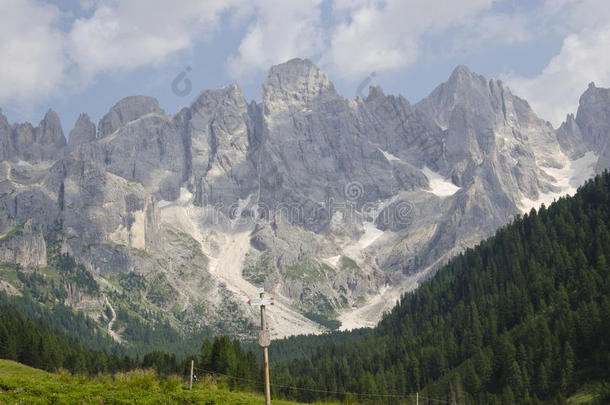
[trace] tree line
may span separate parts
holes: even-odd
[[[22,311],[10,305],[2,304],[0,308],[0,358],[17,361],[26,365],[52,372],[63,369],[75,374],[98,375],[96,374],[124,372],[139,368],[146,369],[154,369],[161,378],[173,375],[189,375],[191,358],[195,363],[195,367],[203,373],[219,373],[239,378],[227,380],[231,388],[255,389],[261,385],[261,371],[254,352],[244,350],[237,339],[232,340],[227,336],[216,337],[212,340],[205,337],[199,354],[180,359],[174,354],[157,350],[148,353],[141,357],[120,356],[105,350],[95,350],[87,349],[76,340],[57,330],[52,330],[43,319],[34,320]]]

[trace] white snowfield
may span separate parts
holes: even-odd
[[[427,177],[431,190],[426,190],[442,198],[454,195],[460,188],[452,183],[450,180],[446,179],[426,166],[421,171]],[[402,162],[400,158],[380,148],[377,148],[389,162],[397,161]]]
[[[538,199],[534,200],[524,197],[520,200],[520,207],[525,214],[533,208],[538,208],[544,203],[547,207],[555,200],[566,195],[574,195],[579,187],[595,175],[595,166],[599,157],[593,152],[587,152],[581,158],[571,161],[566,158],[566,162],[563,167],[559,169],[553,168],[545,168],[544,171],[555,179],[554,185],[561,189],[557,192],[540,193]]]
[[[402,161],[401,159],[394,155],[386,151],[381,149],[382,148],[377,148],[384,156],[388,161]]]
[[[363,222],[364,232],[358,241],[358,246],[359,244],[360,249],[365,249],[376,241],[380,237],[384,234],[384,231],[377,229],[374,223],[369,221]]]
[[[372,327],[376,326],[384,312],[389,310],[396,305],[402,294],[417,287],[417,282],[409,286],[404,285],[391,287],[386,286],[381,289],[378,295],[372,296],[368,302],[360,308],[347,310],[339,315],[338,319],[341,323],[340,330],[344,331],[348,330],[352,330],[365,327]]]
[[[430,192],[442,198],[451,196],[455,194],[460,188],[452,183],[451,181],[444,178],[439,174],[433,171],[426,166],[422,170],[423,174],[427,177],[430,187],[429,193]]]
[[[376,326],[383,316],[385,312],[392,310],[399,302],[403,294],[414,290],[419,286],[421,281],[426,279],[429,273],[439,265],[443,263],[448,255],[444,255],[438,259],[420,273],[407,277],[401,284],[392,286],[387,285],[381,289],[378,295],[372,296],[366,304],[354,310],[347,310],[340,314],[338,318],[341,323],[340,330],[347,331],[367,327],[372,327]]]

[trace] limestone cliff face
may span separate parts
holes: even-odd
[[[576,118],[576,122],[580,130],[583,139],[588,146],[590,150],[598,151],[600,156],[599,160],[596,166],[596,171],[600,172],[610,167],[610,89],[597,88],[592,82],[581,98]]]
[[[0,108],[0,160],[4,161],[12,156],[13,150],[11,140],[11,136],[12,130],[10,126],[6,117],[2,114],[2,110]]]
[[[246,196],[254,187],[255,169],[248,160],[253,124],[248,113],[248,106],[239,85],[233,84],[229,86],[204,92],[184,114],[189,115],[183,129],[188,135],[186,144],[188,153],[188,172],[189,184],[195,194],[195,200],[198,205],[213,204],[224,204],[228,206]]]
[[[593,156],[598,171],[610,166],[610,90],[590,86],[580,99],[580,108],[557,131],[534,113],[526,101],[514,96],[503,82],[482,77],[461,66],[426,98],[413,105],[401,96],[387,95],[377,86],[371,86],[367,98],[346,99],[337,93],[330,79],[309,60],[295,59],[271,68],[262,88],[262,101],[247,103],[238,84],[205,91],[189,106],[172,116],[165,113],[153,97],[129,96],[113,106],[96,127],[85,113],[79,116],[67,145],[57,116],[51,109],[36,128],[27,123],[10,125],[0,113],[0,232],[6,240],[0,245],[1,259],[27,266],[44,266],[44,241],[60,239],[62,248],[94,274],[104,277],[133,271],[163,285],[162,293],[145,293],[162,308],[185,308],[185,319],[210,324],[186,308],[220,308],[225,300],[240,300],[262,285],[289,300],[297,309],[331,315],[336,311],[349,312],[384,291],[398,294],[435,270],[452,255],[486,237],[528,207],[525,202],[536,202],[565,191],[559,173],[569,173],[573,159]],[[313,326],[296,314],[283,325]],[[366,313],[373,319],[382,313],[384,300]]]
[[[47,265],[47,256],[46,245],[40,225],[36,226],[31,219],[22,224],[13,228],[0,237],[0,263],[9,263],[18,264],[24,267],[43,267]]]
[[[33,127],[28,123],[20,125],[14,125],[12,133],[12,145],[16,154],[24,160],[31,162],[51,161],[57,158],[61,150],[66,146],[66,142],[58,115],[53,110],[49,109],[44,118],[37,127]]]
[[[578,110],[576,116],[568,114],[566,120],[557,131],[557,135],[562,147],[566,153],[575,158],[582,157],[587,151],[592,151],[599,156],[594,170],[599,173],[610,167],[610,89],[599,88],[592,82],[580,98]]]

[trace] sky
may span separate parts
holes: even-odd
[[[262,84],[270,67],[296,57],[309,58],[327,74],[340,94],[347,98],[355,98],[362,84],[379,84],[386,94],[400,94],[414,104],[448,78],[455,66],[462,64],[485,77],[503,79],[515,94],[527,100],[537,114],[557,127],[569,112],[575,114],[580,96],[592,80],[599,87],[610,87],[610,0],[176,0],[0,0],[0,107],[11,123],[28,121],[36,125],[50,107],[58,112],[66,136],[80,113],[87,112],[95,123],[122,97],[139,94],[156,97],[167,113],[172,114],[189,105],[202,91],[236,82],[240,84],[247,100],[260,100]]]

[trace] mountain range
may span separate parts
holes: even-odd
[[[610,92],[591,83],[580,99],[579,109],[557,129],[537,116],[526,101],[516,96],[501,80],[489,80],[461,65],[427,97],[413,105],[402,96],[386,95],[379,86],[370,86],[367,98],[346,99],[338,93],[326,75],[309,60],[295,59],[271,68],[262,88],[262,102],[247,102],[238,84],[202,92],[191,105],[173,115],[165,113],[153,97],[133,96],[121,99],[96,125],[82,113],[66,139],[58,115],[50,109],[38,126],[11,123],[0,113],[0,290],[22,295],[28,287],[18,273],[41,274],[42,279],[60,278],[65,294],[43,297],[82,310],[104,325],[115,339],[121,340],[130,318],[151,323],[163,319],[179,330],[195,331],[204,327],[246,336],[252,335],[257,312],[245,303],[263,287],[278,303],[268,312],[273,337],[319,332],[338,326],[345,329],[374,325],[405,291],[414,289],[453,256],[489,236],[512,219],[562,195],[574,193],[584,181],[610,166]],[[53,271],[67,256],[81,272],[70,278]],[[86,277],[92,277],[97,288],[91,289]]]

